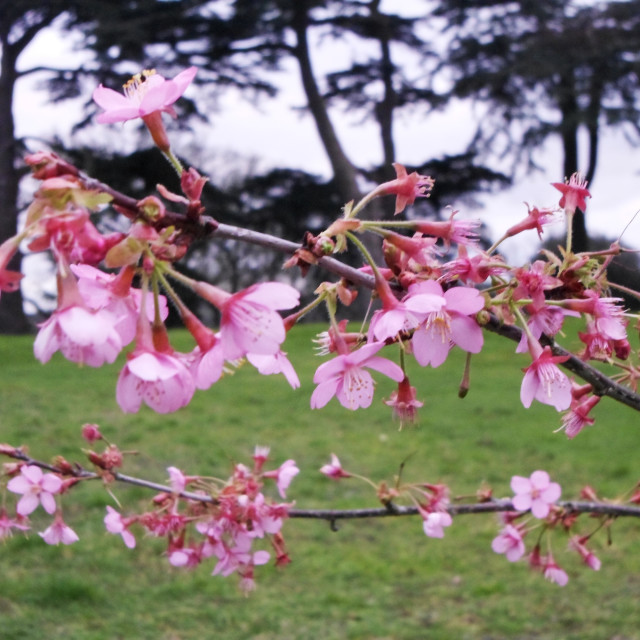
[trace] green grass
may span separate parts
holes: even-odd
[[[71,547],[47,547],[36,534],[14,537],[1,546],[0,639],[140,639],[183,640],[206,638],[365,639],[535,638],[566,639],[640,638],[640,559],[637,522],[616,522],[610,547],[604,535],[593,542],[603,564],[600,573],[589,571],[568,551],[562,533],[555,536],[554,554],[571,577],[565,589],[549,584],[522,563],[511,564],[489,548],[497,529],[495,516],[458,516],[442,541],[425,538],[419,518],[343,522],[336,533],[323,523],[290,519],[284,529],[293,563],[281,571],[269,566],[257,569],[258,590],[247,599],[238,592],[235,578],[210,577],[213,563],[188,572],[171,568],[165,559],[163,540],[141,539],[135,551],[126,550],[119,537],[106,534],[102,522],[106,504],[115,504],[98,483],[80,485],[64,504],[65,518],[81,538]],[[315,361],[310,360],[310,339],[318,327],[302,327],[291,334],[286,346],[300,376],[303,388],[293,392],[281,377],[261,377],[247,366],[196,397],[188,408],[164,418],[144,409],[137,415],[122,415],[113,400],[118,368],[81,369],[57,357],[44,367],[33,359],[29,338],[0,339],[0,442],[29,445],[31,455],[49,460],[55,453],[82,462],[80,428],[84,422],[97,422],[107,437],[124,449],[140,452],[128,459],[124,472],[162,482],[171,463],[193,474],[224,476],[235,461],[249,461],[255,444],[271,445],[274,465],[293,457],[302,471],[288,493],[299,507],[376,506],[375,496],[363,483],[334,483],[316,472],[335,451],[346,467],[376,480],[391,480],[405,459],[405,480],[447,482],[455,495],[474,493],[483,481],[493,487],[496,497],[509,495],[509,477],[544,467],[563,487],[563,495],[570,498],[587,482],[603,496],[614,497],[637,482],[638,415],[605,399],[596,409],[597,424],[572,441],[557,432],[558,414],[550,407],[534,406],[526,411],[518,401],[522,369],[528,358],[513,355],[513,345],[489,335],[487,349],[473,361],[471,393],[462,401],[456,395],[464,358],[455,351],[439,370],[411,368],[411,377],[425,403],[419,425],[399,431],[382,401],[394,384],[381,379],[373,408],[349,413],[334,401],[320,412],[308,410]],[[151,496],[138,487],[112,486],[125,511],[140,509]],[[178,333],[171,336],[177,346],[190,347],[188,336]],[[48,518],[34,516],[34,531],[43,530]]]

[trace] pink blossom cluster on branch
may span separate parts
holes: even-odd
[[[449,220],[398,219],[406,208],[435,189],[435,180],[394,164],[397,178],[374,187],[357,202],[347,203],[338,218],[316,236],[308,232],[301,246],[243,229],[235,237],[288,253],[285,268],[324,268],[339,279],[322,283],[313,301],[301,308],[298,289],[282,282],[259,282],[232,293],[205,281],[185,276],[176,265],[196,238],[214,242],[232,229],[206,216],[201,197],[207,180],[193,168],[184,168],[172,151],[162,114],[176,115],[173,105],[187,89],[197,70],[191,67],[170,80],[148,70],[132,78],[121,94],[100,86],[93,98],[104,111],[97,119],[105,124],[142,118],[155,143],[181,176],[179,194],[159,184],[157,193],[136,201],[89,177],[57,155],[43,150],[25,158],[40,183],[19,233],[0,246],[0,291],[15,291],[22,276],[6,269],[22,242],[32,251],[50,251],[55,259],[58,294],[57,308],[40,327],[33,346],[36,358],[47,363],[56,351],[72,362],[96,368],[114,362],[123,349],[130,348],[116,385],[116,401],[124,412],[138,412],[143,403],[161,415],[186,407],[197,390],[206,390],[245,359],[263,375],[282,374],[293,389],[301,384],[284,348],[287,333],[312,309],[324,305],[330,323],[316,340],[322,355],[331,357],[317,367],[310,406],[319,410],[334,399],[351,411],[372,405],[378,373],[398,384],[386,403],[401,423],[414,421],[422,403],[409,377],[407,362],[412,357],[421,367],[442,367],[454,348],[468,354],[460,396],[469,391],[469,360],[485,348],[483,328],[517,336],[516,353],[527,353],[519,400],[528,409],[534,400],[562,411],[562,427],[570,439],[594,421],[590,411],[610,389],[640,411],[638,354],[632,351],[627,332],[637,317],[627,312],[612,293],[606,266],[622,250],[616,242],[606,252],[574,253],[571,249],[571,220],[577,208],[585,211],[590,192],[579,174],[553,186],[562,193],[557,208],[532,207],[489,249],[480,247],[478,236],[479,223],[450,216]],[[298,469],[293,460],[266,472],[267,450],[256,449],[253,467],[236,464],[229,480],[213,484],[170,467],[170,489],[157,494],[152,512],[124,516],[109,506],[104,526],[133,548],[136,527],[168,540],[167,558],[174,566],[191,566],[216,557],[215,574],[239,573],[245,589],[253,588],[253,568],[267,561],[266,550],[252,550],[257,538],[269,537],[279,565],[288,562],[280,531],[282,520],[294,512],[290,505],[269,502],[261,491],[265,479],[275,479],[281,498]],[[0,452],[23,461],[5,470],[8,491],[20,495],[15,517],[0,513],[0,533],[28,528],[28,517],[40,504],[55,520],[41,535],[50,544],[73,542],[78,538],[63,520],[58,498],[83,479],[120,480],[121,452],[110,444],[102,453],[89,452],[95,472],[80,473],[73,465],[51,467],[33,462],[19,450],[5,445]],[[529,477],[512,479],[515,496],[492,548],[513,561],[525,555],[524,537],[535,529],[572,528],[574,512],[559,505],[560,488],[542,470]],[[394,500],[404,498],[421,517],[426,536],[442,538],[455,510],[448,487],[435,483],[389,486],[375,485],[378,498],[390,513],[398,512]],[[541,238],[547,224],[558,217],[567,222],[567,244],[559,257],[547,252],[530,264],[511,266],[496,252],[502,242],[534,229]],[[349,331],[340,311],[364,292],[372,297],[372,312],[359,331]],[[177,294],[176,282],[219,311],[220,327],[207,327]],[[191,352],[175,351],[165,324],[170,301],[194,340]],[[568,317],[582,318],[581,349],[573,355],[554,343]],[[126,232],[102,234],[91,218],[110,206],[132,222]],[[566,579],[550,553],[542,555],[538,539],[528,556],[530,564],[561,585]],[[377,198],[396,197],[393,220],[366,220],[367,206]],[[572,537],[572,546],[594,570],[600,565],[586,546],[590,533]],[[334,479],[356,478],[335,457],[321,472]],[[355,269],[340,262],[339,256],[350,244],[362,254],[362,268]],[[385,264],[376,264],[362,239],[364,233],[380,243]],[[607,364],[615,374],[606,377],[588,363]],[[103,437],[87,427],[84,436],[91,442]],[[529,512],[538,523],[522,520]]]

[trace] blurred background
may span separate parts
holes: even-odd
[[[576,216],[575,251],[604,248],[621,236],[625,247],[640,249],[640,195],[636,186],[640,157],[635,150],[640,140],[640,1],[614,2],[431,0],[225,0],[35,1],[17,0],[0,5],[0,242],[13,235],[36,187],[21,159],[26,152],[52,148],[93,176],[137,198],[154,192],[157,182],[177,191],[176,175],[155,148],[141,122],[96,126],[92,91],[99,83],[117,90],[134,74],[149,67],[169,78],[191,64],[199,68],[196,80],[176,106],[179,118],[167,124],[175,153],[210,178],[204,196],[207,213],[223,223],[243,225],[300,242],[306,230],[317,234],[339,215],[343,204],[395,175],[393,161],[436,179],[432,197],[417,202],[407,216],[448,219],[452,209],[483,222],[483,241],[488,244],[527,213],[527,205],[554,206],[560,195],[551,185],[580,170],[588,179],[592,195],[586,216]],[[229,241],[194,244],[179,268],[231,289],[280,274],[283,256]],[[26,333],[55,306],[55,286],[46,257],[25,255],[22,294],[3,295],[0,301],[0,333]],[[504,244],[504,255],[515,263],[534,259],[540,245],[535,232],[529,232]],[[640,287],[636,254],[625,254],[610,277],[630,287]],[[393,199],[375,201],[368,215],[378,217],[393,213]],[[100,217],[101,229],[116,230],[123,224],[112,211]],[[561,221],[547,231],[550,248],[563,240]],[[312,269],[304,286],[311,292],[323,276]]]

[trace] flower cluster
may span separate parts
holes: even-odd
[[[281,498],[285,498],[288,486],[299,470],[293,460],[288,460],[277,469],[263,470],[270,449],[256,446],[252,468],[240,463],[235,465],[231,477],[225,482],[213,482],[198,476],[185,476],[183,472],[173,466],[168,469],[171,490],[156,495],[153,500],[153,510],[138,514],[124,516],[108,505],[104,523],[107,531],[120,536],[127,547],[133,549],[136,545],[134,529],[140,526],[149,536],[166,538],[168,561],[173,567],[193,568],[209,558],[216,560],[211,574],[226,576],[236,573],[240,579],[240,588],[247,593],[255,588],[254,569],[270,560],[271,554],[265,549],[253,549],[257,540],[268,539],[275,555],[275,566],[284,566],[290,562],[281,531],[283,522],[287,517],[290,504],[273,502],[265,496],[262,490],[266,479],[275,480]]]

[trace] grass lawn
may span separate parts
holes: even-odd
[[[616,522],[610,545],[605,536],[595,537],[592,545],[603,562],[598,573],[586,569],[558,531],[554,536],[554,555],[571,579],[563,589],[530,572],[524,562],[511,564],[489,548],[497,529],[495,516],[458,516],[442,541],[425,538],[419,518],[343,522],[335,533],[324,523],[290,519],[283,528],[293,563],[281,571],[269,566],[257,568],[258,590],[246,599],[238,590],[236,578],[211,577],[212,563],[188,572],[168,566],[162,540],[142,539],[134,552],[125,548],[120,538],[104,532],[105,505],[116,503],[97,483],[84,483],[65,504],[65,518],[81,538],[70,547],[49,547],[34,533],[27,539],[17,535],[1,546],[0,633],[1,639],[126,639],[183,640],[208,638],[305,639],[411,639],[516,638],[596,640],[640,638],[640,549],[638,521]],[[382,399],[389,396],[393,384],[381,378],[373,408],[351,413],[332,401],[323,411],[309,411],[313,372],[319,361],[310,359],[311,339],[319,327],[305,326],[293,332],[285,345],[301,379],[302,388],[293,392],[282,377],[263,377],[247,366],[196,397],[187,409],[163,418],[144,408],[138,415],[122,415],[115,402],[116,365],[97,370],[79,368],[57,357],[44,367],[32,358],[32,338],[0,338],[0,443],[27,444],[33,457],[48,459],[57,454],[82,462],[80,428],[84,422],[97,422],[105,435],[123,449],[140,452],[127,461],[124,472],[164,483],[169,464],[193,474],[225,476],[235,461],[249,462],[255,444],[270,445],[273,465],[294,457],[301,470],[287,494],[300,507],[377,506],[373,493],[363,482],[330,482],[316,471],[335,451],[345,467],[375,480],[392,480],[403,460],[405,480],[449,483],[453,495],[473,494],[482,482],[492,486],[497,497],[510,495],[509,478],[545,468],[563,487],[563,497],[572,497],[588,482],[603,496],[612,498],[632,488],[640,476],[637,451],[640,438],[638,414],[605,399],[595,410],[597,422],[572,441],[556,432],[560,416],[551,408],[537,405],[526,411],[519,402],[521,370],[529,360],[513,354],[514,345],[489,334],[487,347],[472,363],[472,389],[463,401],[456,396],[464,358],[455,350],[441,369],[411,369],[412,380],[425,404],[418,425],[399,431]],[[141,488],[113,487],[124,512],[137,510],[151,495]],[[173,333],[175,347],[190,348],[188,335]],[[34,531],[41,531],[51,519],[34,513]],[[588,532],[595,524],[585,519],[581,530]]]

